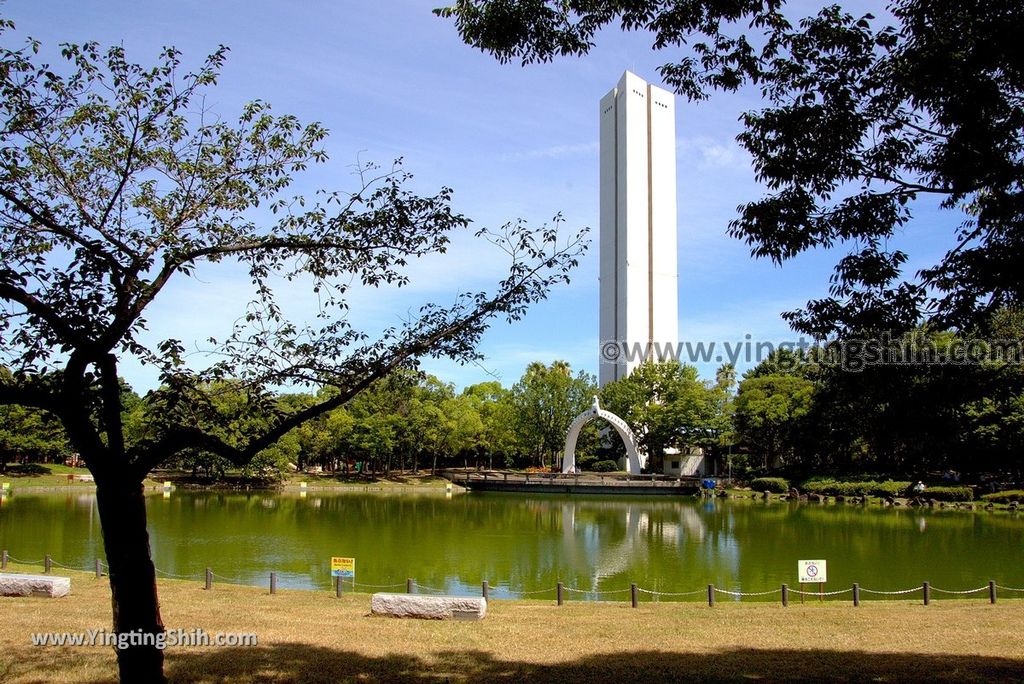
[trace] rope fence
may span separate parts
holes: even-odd
[[[824,592],[805,591],[794,589],[789,589],[789,592],[804,596],[816,596],[825,597],[842,595],[844,594],[853,592],[854,588],[848,588],[846,589]],[[908,591],[920,591],[916,588]],[[782,590],[774,590],[778,592]],[[862,588],[861,591],[865,591]]]
[[[436,588],[424,585],[420,583],[413,581],[413,586],[418,589],[437,594],[445,594],[446,592],[444,589]]]
[[[355,587],[362,587],[376,589],[383,589],[398,588],[406,585],[403,583],[392,584],[382,585],[372,584],[358,583],[352,580],[351,584]]]
[[[190,574],[186,574],[184,575],[171,573],[166,571],[155,568],[155,572],[160,576],[163,576],[168,578],[186,580],[196,579],[202,576],[196,573]]]
[[[638,587],[639,592],[659,597],[664,596],[673,597],[690,596],[705,593],[705,589],[701,588],[696,590],[683,592],[664,592],[646,589]]]
[[[770,595],[782,592],[781,588],[758,592],[750,592],[732,591],[713,587],[713,591],[717,593],[737,597],[757,597]]]
[[[932,587],[931,590],[940,593],[952,595],[965,595],[972,594],[988,590],[990,586],[985,585],[976,589],[962,590],[963,591],[941,589],[936,587]]]
[[[785,583],[779,587],[762,591],[744,591],[728,589],[709,584],[705,587],[689,591],[669,592],[643,588],[634,583],[627,588],[604,590],[590,589],[568,586],[561,582],[552,587],[526,591],[516,591],[510,583],[491,584],[485,579],[481,584],[482,597],[489,598],[489,591],[505,592],[518,599],[554,593],[558,605],[562,605],[567,594],[595,597],[616,596],[628,593],[633,607],[638,607],[640,593],[649,596],[653,599],[689,597],[704,594],[709,607],[714,607],[716,596],[725,596],[738,600],[781,595],[782,606],[787,606],[790,594],[799,595],[802,603],[806,597],[818,597],[819,601],[852,593],[854,606],[859,606],[861,594],[889,597],[920,594],[924,605],[928,605],[932,592],[952,596],[968,596],[986,592],[990,603],[996,604],[999,592],[1024,593],[1024,588],[1002,585],[993,580],[976,588],[961,590],[948,589],[931,586],[929,582],[906,589],[886,590],[865,588],[856,583],[847,588],[825,591],[821,584],[817,591],[791,588]],[[0,569],[6,570],[9,564],[28,566],[43,566],[46,574],[51,573],[53,566],[70,570],[94,572],[98,579],[108,572],[110,565],[97,557],[93,566],[85,568],[56,561],[48,554],[37,560],[23,560],[10,555],[6,549],[0,552]],[[423,584],[410,577],[404,583],[372,584],[357,582],[352,578],[334,577],[332,583],[337,596],[341,596],[343,584],[347,581],[353,592],[356,588],[371,589],[405,589],[405,593],[448,594],[448,590]],[[176,574],[153,566],[158,577],[190,581],[203,580],[207,590],[212,588],[214,579],[237,585],[252,585],[243,578],[220,575],[207,566],[204,573]],[[270,593],[275,595],[277,587],[277,572],[270,572]]]
[[[579,589],[571,587],[563,587],[566,592],[588,595],[607,595],[624,593],[632,590],[628,588],[613,590],[606,590],[602,591],[594,590]]]

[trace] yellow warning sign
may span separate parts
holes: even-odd
[[[355,574],[355,559],[347,557],[331,557],[331,575],[335,577],[341,577],[352,578]]]

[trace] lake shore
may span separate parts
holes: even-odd
[[[160,579],[159,584],[164,622],[169,629],[202,630],[207,633],[254,633],[259,646],[170,648],[166,651],[166,674],[175,682],[409,681],[430,682],[563,682],[803,680],[872,681],[1006,681],[1024,678],[1024,656],[1019,649],[1019,618],[1022,600],[943,600],[924,607],[919,600],[864,602],[858,609],[846,602],[779,604],[720,602],[713,609],[699,603],[627,603],[570,602],[559,608],[551,601],[490,601],[487,618],[479,622],[401,620],[369,616],[369,594],[347,594],[339,599],[324,591],[283,590],[272,596],[267,589],[217,584],[208,592],[199,583]],[[116,665],[110,647],[41,647],[30,645],[30,633],[51,632],[83,633],[110,626],[110,602],[108,581],[80,572],[72,572],[72,595],[62,599],[0,598],[0,673],[5,682],[116,682]],[[7,571],[38,572],[38,568],[11,566]]]
[[[445,490],[450,480],[426,472],[412,473],[395,472],[389,475],[364,476],[360,475],[289,473],[279,482],[260,482],[230,477],[224,480],[211,481],[192,477],[190,473],[179,471],[155,471],[143,483],[147,491],[162,491],[166,482],[170,482],[173,489],[288,492],[341,491],[436,492]],[[10,492],[40,493],[66,491],[96,491],[87,469],[47,464],[48,473],[27,475],[21,474],[0,474],[0,481],[10,483]],[[813,499],[802,498],[801,504],[866,505],[884,507],[912,507],[916,504],[906,497],[887,498],[868,496],[860,503],[853,503],[849,497],[822,496],[812,495]],[[951,510],[1017,511],[1018,505],[977,500],[969,502],[936,502],[933,507]],[[717,494],[733,500],[766,500],[770,502],[786,502],[788,498],[787,494],[766,493],[744,488],[728,487]],[[454,491],[461,492],[463,488],[455,484]]]
[[[934,508],[948,510],[981,511],[1018,511],[1018,505],[979,500],[960,502],[936,501],[932,504],[926,494],[917,501],[904,497],[887,498],[872,496],[857,497],[854,501],[849,497],[841,497],[820,495],[802,496],[797,501],[804,505],[868,506],[902,508]],[[755,491],[748,489],[729,488],[721,491],[724,499],[758,501],[784,503],[794,501],[789,495]]]
[[[411,473],[397,473],[377,476],[318,474],[288,474],[279,482],[262,482],[231,477],[214,481],[191,477],[190,473],[179,471],[154,471],[142,482],[146,490],[162,490],[167,482],[174,489],[207,490],[219,490],[318,491],[337,490],[366,491],[403,490],[444,491],[448,481],[429,472]],[[8,473],[0,475],[0,481],[10,484],[9,492],[95,491],[95,485],[87,469],[53,465],[42,466],[51,472],[35,474]]]

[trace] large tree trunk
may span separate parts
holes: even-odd
[[[134,637],[148,641],[150,645],[139,645],[117,650],[118,663],[121,682],[165,682],[163,671],[163,652],[155,646],[165,630],[160,614],[154,565],[151,559],[142,482],[119,481],[115,476],[112,481],[97,480],[97,503],[102,524],[104,543],[109,569],[109,581],[112,593],[113,629],[116,634],[136,633],[152,635],[147,637]]]

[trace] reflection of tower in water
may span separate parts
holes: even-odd
[[[560,504],[562,528],[562,559],[565,564],[585,572],[590,578],[589,591],[598,592],[606,579],[626,575],[638,564],[643,564],[658,547],[672,547],[682,549],[686,544],[702,546],[710,536],[705,518],[699,510],[688,504],[647,504],[627,502],[589,502],[565,501]],[[621,521],[622,525],[612,524],[614,520]]]

